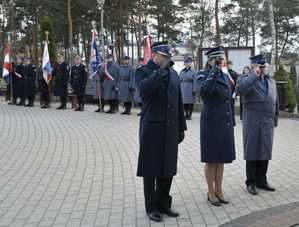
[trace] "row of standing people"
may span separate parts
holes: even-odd
[[[173,63],[170,52],[171,46],[166,42],[154,43],[151,47],[154,57],[145,65],[135,71],[135,82],[140,92],[143,103],[142,115],[140,120],[139,137],[140,147],[138,161],[137,176],[143,177],[144,194],[146,214],[152,221],[162,222],[162,213],[172,217],[178,217],[179,213],[172,208],[172,198],[169,194],[173,178],[177,173],[178,146],[183,140],[187,129],[182,98],[182,91],[178,74],[172,67]],[[228,75],[222,71],[223,66],[222,61],[225,57],[224,52],[224,47],[220,46],[210,50],[206,53],[208,60],[205,69],[198,72],[196,80],[204,104],[201,112],[200,127],[200,140],[201,162],[205,163],[204,171],[208,187],[207,199],[210,204],[216,206],[229,203],[222,190],[224,163],[232,163],[236,157],[234,135],[235,118],[234,113],[233,89]],[[266,176],[269,162],[272,158],[272,152],[274,129],[278,124],[278,103],[275,80],[264,73],[267,65],[267,56],[263,54],[251,57],[252,69],[248,74],[242,75],[237,79],[235,88],[237,93],[243,98],[243,128],[244,158],[246,162],[246,183],[247,191],[252,195],[257,195],[257,188],[269,191],[276,191],[269,183]]]

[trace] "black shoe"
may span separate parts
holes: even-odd
[[[186,118],[186,120],[191,120],[192,119],[191,115],[188,115]]]
[[[63,110],[68,109],[66,108],[68,107],[64,106],[60,109]]]
[[[29,107],[31,105],[30,102],[29,103],[25,105],[25,107]]]
[[[209,199],[209,195],[207,192],[207,198],[210,203],[215,206],[220,206],[221,205],[219,201],[214,202]]]
[[[116,112],[116,110],[111,110],[110,114],[115,114]]]
[[[171,217],[178,217],[179,215],[180,214],[176,211],[170,208],[168,208],[164,210],[159,210],[160,213],[163,213]]]
[[[55,109],[59,109],[58,110],[63,108],[63,105],[61,105],[57,108]]]
[[[131,115],[131,111],[130,110],[125,114],[127,115]]]
[[[142,112],[141,111],[138,115],[137,113],[137,116],[141,116],[142,114]]]
[[[156,211],[151,213],[146,213],[148,217],[152,220],[157,222],[161,222],[162,221],[162,217],[160,213]]]
[[[46,108],[44,109],[49,108],[49,106],[50,105],[46,104],[41,108]]]
[[[81,107],[80,106],[75,109],[73,110],[76,111],[80,111]]]
[[[79,111],[84,111],[85,110],[84,107],[81,107]]]
[[[225,204],[229,204],[229,201],[228,201],[224,199],[223,200],[219,198],[221,197],[218,197],[216,193],[215,192],[215,195],[218,199],[220,203]]]
[[[8,105],[12,105],[12,102],[9,102]]]
[[[121,115],[125,115],[129,112],[126,110],[125,111],[121,113]]]
[[[108,113],[107,114],[111,113],[112,109],[111,111],[111,108],[104,113]]]
[[[256,186],[249,185],[251,186],[247,186],[247,190],[250,194],[254,195],[258,195],[257,194]]]
[[[263,184],[265,185],[258,185],[257,188],[263,189],[267,191],[275,191],[275,187],[274,189],[271,185],[267,184]]]
[[[23,106],[24,104],[24,103],[20,101],[20,102],[15,105],[19,106]]]
[[[32,103],[28,106],[30,107],[34,107],[34,103]]]
[[[94,112],[101,112],[101,109],[99,108]]]

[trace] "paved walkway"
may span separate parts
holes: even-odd
[[[242,153],[242,127],[238,115],[235,130],[237,158],[232,164],[225,165],[223,189],[231,204],[213,208],[206,200],[207,186],[205,182],[203,165],[200,161],[199,125],[200,113],[194,113],[193,120],[189,121],[185,140],[179,147],[178,174],[174,178],[171,194],[173,198],[174,209],[180,212],[180,217],[172,218],[165,216],[162,223],[153,222],[145,215],[142,178],[136,177],[136,171],[138,152],[138,135],[139,119],[136,115],[140,109],[133,109],[131,116],[103,114],[95,113],[96,105],[87,104],[85,112],[74,112],[71,108],[64,111],[55,110],[59,103],[53,103],[53,110],[42,110],[36,101],[34,109],[7,105],[3,96],[0,96],[0,226],[131,226],[218,226],[260,211],[285,205],[299,201],[299,148],[299,120],[280,119],[279,126],[275,131],[273,158],[269,165],[268,182],[278,190],[270,193],[259,189],[258,196],[251,196],[245,190],[245,164]],[[293,210],[298,217],[298,210]]]

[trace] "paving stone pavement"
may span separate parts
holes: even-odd
[[[88,103],[84,112],[75,112],[70,108],[64,111],[55,109],[60,103],[52,103],[52,110],[41,109],[37,101],[34,108],[28,108],[8,105],[0,95],[0,226],[127,226],[218,226],[245,215],[266,209],[299,201],[299,164],[299,121],[291,119],[280,119],[278,127],[275,131],[273,158],[269,165],[268,176],[269,183],[276,188],[275,192],[258,191],[260,195],[252,196],[247,193],[245,186],[245,163],[243,159],[242,126],[238,116],[236,116],[235,138],[237,158],[233,163],[225,165],[223,188],[225,196],[230,200],[230,204],[219,207],[212,207],[206,200],[207,187],[204,176],[204,164],[200,162],[199,124],[200,113],[194,113],[192,120],[187,122],[188,130],[184,141],[179,147],[178,174],[174,178],[171,193],[173,200],[173,208],[181,214],[178,218],[171,218],[165,215],[162,223],[156,223],[149,220],[145,213],[142,178],[136,177],[137,162],[139,145],[138,138],[139,119],[136,115],[141,110],[133,108],[131,116],[122,116],[118,111],[115,115],[95,113],[96,106]]]

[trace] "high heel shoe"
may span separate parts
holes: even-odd
[[[219,201],[214,202],[209,199],[209,195],[207,192],[207,198],[210,203],[215,206],[220,206],[221,205]]]
[[[220,203],[225,204],[229,204],[229,201],[228,201],[224,199],[223,200],[219,198],[221,197],[218,197],[216,193],[215,192],[215,195],[218,199]]]

